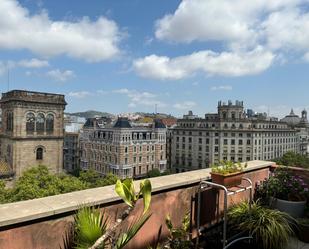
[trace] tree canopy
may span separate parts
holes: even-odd
[[[6,203],[37,198],[66,193],[85,189],[90,188],[99,187],[108,185],[115,184],[117,180],[117,177],[111,174],[106,176],[102,176],[94,170],[90,170],[85,172],[81,172],[79,177],[63,174],[56,175],[49,172],[48,168],[45,166],[37,166],[25,171],[21,177],[17,180],[13,188],[5,188],[4,182],[0,181],[0,203]]]
[[[290,152],[285,153],[282,157],[276,160],[276,163],[280,165],[288,166],[301,167],[305,168],[309,168],[309,159],[307,156],[290,151]]]

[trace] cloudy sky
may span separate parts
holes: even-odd
[[[293,107],[296,113],[309,106],[309,4],[308,0],[172,0],[76,0],[72,1],[54,0],[0,0],[0,85],[2,93],[8,90],[8,68],[10,80],[9,89],[22,89],[61,93],[65,94],[68,103],[67,111],[80,111],[92,109],[116,113],[139,111],[153,112],[156,104],[159,112],[171,113],[178,116],[190,109],[199,115],[215,111],[218,100],[243,100],[246,107],[259,111],[269,111],[271,115],[283,116]]]

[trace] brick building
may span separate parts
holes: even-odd
[[[95,120],[87,121],[81,135],[80,143],[81,157],[81,168],[85,170],[92,168],[103,175],[108,173],[112,173],[122,178],[132,177],[137,178],[145,176],[148,171],[157,168],[162,172],[166,170],[166,127],[160,120],[156,120],[148,127],[132,126],[127,118],[120,118],[112,125],[103,127],[98,125]]]

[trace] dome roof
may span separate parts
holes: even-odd
[[[298,125],[300,123],[301,119],[298,115],[294,114],[294,112],[292,108],[290,114],[286,116],[282,119],[280,120],[283,122],[285,122],[290,125]]]

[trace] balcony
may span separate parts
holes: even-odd
[[[114,192],[114,186],[102,187],[53,196],[32,200],[0,205],[0,248],[20,249],[21,248],[40,248],[51,249],[63,247],[63,237],[73,222],[73,215],[82,203],[91,206],[95,206],[105,210],[107,215],[114,219],[119,211],[125,210],[126,206]],[[210,179],[210,169],[202,169],[193,171],[171,175],[163,176],[151,179],[152,187],[152,201],[150,209],[153,215],[137,235],[130,243],[126,249],[137,249],[146,248],[157,235],[159,229],[162,223],[162,240],[168,236],[168,232],[164,224],[166,216],[169,214],[173,223],[180,227],[183,216],[189,211],[191,212],[191,221],[190,235],[193,239],[196,237],[197,207],[196,203],[197,191],[200,181]],[[260,161],[250,161],[245,171],[245,176],[251,179],[253,186],[258,182],[267,178],[274,165],[272,162]],[[206,225],[214,220],[214,214],[217,212],[216,207],[216,200],[222,204],[223,202],[223,197],[220,193],[218,200],[218,196],[210,191],[203,195],[201,214],[201,220],[202,224]],[[137,217],[137,213],[143,210],[142,200],[139,200],[136,205],[137,212],[132,213],[132,218],[121,225],[126,226]],[[248,197],[248,193],[244,192],[231,197],[229,204],[238,203],[244,198]],[[140,185],[137,180],[136,185]],[[295,249],[298,247],[290,247]],[[309,171],[307,173],[309,177]]]

